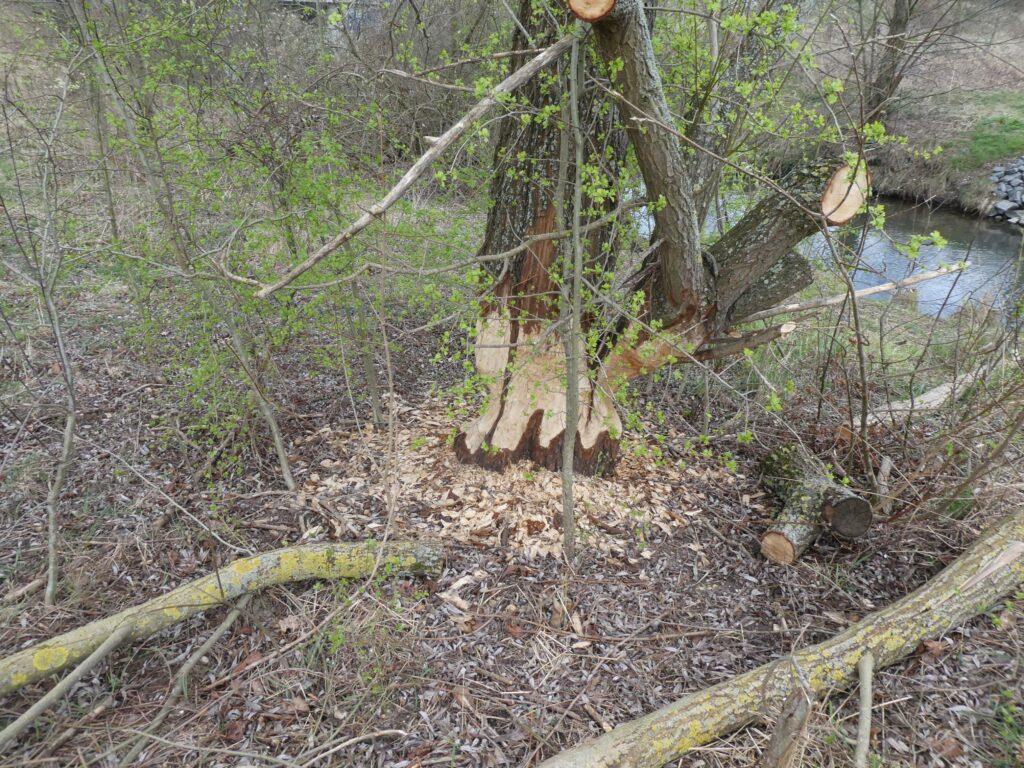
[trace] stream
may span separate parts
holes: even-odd
[[[886,205],[886,221],[884,232],[869,230],[862,254],[862,265],[853,275],[855,288],[866,288],[946,265],[968,260],[971,264],[966,271],[926,281],[915,286],[918,311],[933,316],[947,316],[969,302],[987,303],[1009,314],[1024,295],[1024,230],[1014,225],[997,223],[942,209],[929,210],[928,206],[891,198],[880,200]],[[937,230],[948,241],[944,248],[927,245],[922,247],[918,256],[910,259],[896,247],[896,243],[907,243],[913,234],[926,235]],[[823,236],[819,235],[803,244],[807,253],[827,262],[829,255]],[[888,300],[892,293],[883,293],[870,297],[875,300]],[[855,246],[859,232],[848,245]]]

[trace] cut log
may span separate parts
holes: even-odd
[[[658,768],[692,750],[751,723],[768,719],[805,680],[809,693],[821,695],[846,687],[856,678],[858,662],[866,651],[873,653],[876,669],[891,665],[911,654],[922,640],[938,636],[970,619],[1024,583],[1024,507],[1002,520],[943,571],[913,593],[868,616],[835,637],[678,700],[653,713],[621,725],[605,735],[557,755],[542,763],[540,768]]]
[[[436,573],[443,559],[440,546],[432,543],[390,542],[384,545],[374,541],[354,543],[317,543],[286,548],[240,559],[202,578],[182,585],[150,601],[80,627],[0,660],[0,697],[66,668],[84,659],[124,626],[130,627],[126,642],[142,640],[169,626],[248,593],[274,585],[316,579],[362,578],[371,574],[378,568],[409,573]]]
[[[853,219],[864,204],[869,194],[870,174],[864,162],[860,160],[855,171],[849,165],[845,165],[834,173],[821,199],[821,211],[829,225],[842,225],[848,223]]]
[[[606,17],[615,7],[615,0],[569,0],[569,8],[576,17],[585,22],[592,23],[600,20]]]
[[[865,534],[870,527],[873,515],[870,503],[847,487],[834,480],[825,465],[800,445],[788,445],[771,452],[762,463],[763,482],[785,503],[783,509],[761,540],[762,555],[774,562],[787,565],[795,562],[814,541],[826,525],[841,538],[854,539]]]

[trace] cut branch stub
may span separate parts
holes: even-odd
[[[825,526],[829,526],[834,533],[843,538],[854,539],[864,535],[870,527],[873,515],[870,503],[847,487],[835,481],[823,463],[799,445],[788,445],[771,452],[762,463],[762,471],[765,484],[785,503],[783,509],[761,540],[762,554],[768,559],[781,564],[793,564],[814,541]]]
[[[569,0],[569,6],[574,15],[582,21],[592,23],[601,20],[611,13],[615,6],[617,0]]]
[[[829,225],[843,225],[852,220],[866,201],[870,184],[870,175],[865,162],[859,161],[855,171],[846,163],[833,174],[822,196],[821,203],[821,211]]]

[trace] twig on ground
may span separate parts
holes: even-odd
[[[136,737],[131,740],[132,747],[118,765],[126,766],[133,762],[146,745],[148,738],[164,721],[186,688],[188,678],[192,670],[202,657],[206,655],[235,622],[252,598],[252,592],[243,596],[216,629],[186,662],[179,672],[174,686],[156,715],[144,730],[142,735]],[[110,751],[116,752],[120,745]]]
[[[867,650],[862,656],[858,663],[859,685],[859,711],[857,739],[854,758],[854,768],[866,768],[870,744],[872,701],[872,680],[874,665],[874,657],[871,650]]]

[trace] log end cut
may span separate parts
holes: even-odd
[[[870,184],[870,173],[862,160],[855,171],[846,163],[833,174],[822,196],[821,203],[821,211],[829,225],[842,225],[851,221],[866,201]]]
[[[783,565],[791,565],[796,562],[798,555],[795,545],[783,533],[775,531],[768,531],[761,537],[761,552],[764,557],[772,562]]]
[[[582,21],[589,23],[593,23],[601,20],[611,13],[615,6],[615,0],[569,0],[569,6],[574,15]]]
[[[826,506],[824,516],[834,533],[845,539],[856,539],[866,534],[872,524],[873,514],[871,504],[865,499],[851,494],[847,497]]]

